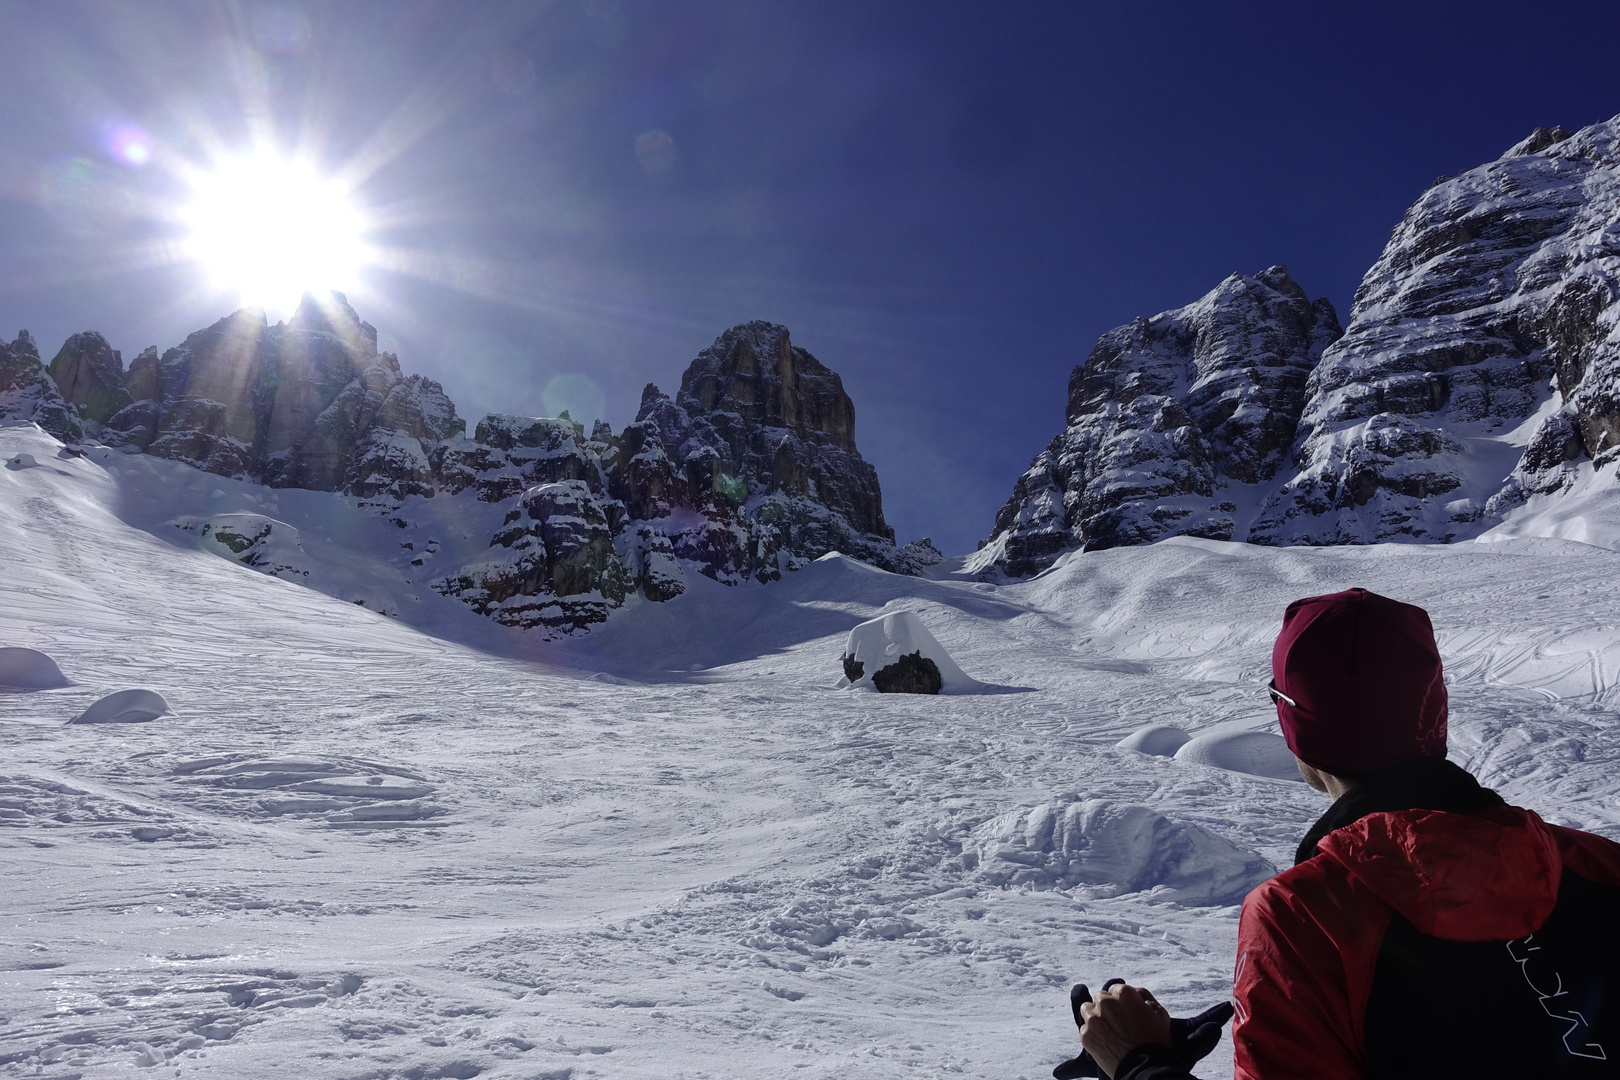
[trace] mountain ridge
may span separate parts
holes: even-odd
[[[128,366],[99,332],[73,334],[48,366],[26,332],[0,350],[0,422],[34,422],[65,442],[90,440],[265,486],[339,492],[404,526],[410,498],[467,497],[507,508],[483,556],[435,575],[429,586],[504,624],[564,635],[600,622],[635,593],[657,603],[679,594],[690,571],[730,584],[770,580],[835,550],[894,572],[918,574],[942,558],[927,540],[897,548],[884,516],[877,473],[854,446],[854,408],[837,374],[792,341],[786,327],[758,320],[729,329],[689,364],[674,399],[648,384],[636,420],[617,436],[601,421],[589,432],[571,419],[489,414],[466,436],[466,424],[438,382],[401,372],[397,356],[377,350],[377,335],[340,294],[305,298],[289,320],[272,325],[258,311],[238,310],[163,353],[147,348]],[[213,525],[188,523],[204,537]]]
[[[1021,577],[1045,569],[1064,553],[1186,535],[1271,545],[1457,541],[1477,537],[1526,504],[1569,493],[1620,459],[1620,117],[1573,132],[1541,127],[1493,161],[1436,182],[1409,209],[1358,288],[1348,323],[1315,353],[1298,398],[1254,379],[1276,340],[1293,341],[1295,362],[1310,359],[1282,309],[1230,291],[1231,281],[1259,283],[1283,268],[1232,277],[1195,303],[1110,330],[1071,376],[1066,427],[1021,477],[968,567],[989,577]],[[1249,472],[1218,467],[1210,427],[1189,410],[1186,387],[1162,376],[1216,355],[1227,383],[1212,387],[1213,401],[1237,419],[1256,401],[1271,411],[1273,435],[1292,429],[1279,461]],[[1211,327],[1235,327],[1260,339],[1223,354],[1210,348]],[[1163,405],[1149,415],[1137,399],[1141,392]]]

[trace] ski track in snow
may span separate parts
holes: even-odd
[[[996,887],[971,857],[977,829],[1000,815],[1083,799],[1145,805],[1283,866],[1326,800],[1304,786],[1138,754],[1113,745],[1142,726],[1275,730],[1263,688],[1282,607],[1293,598],[1359,584],[1429,608],[1452,679],[1452,756],[1509,797],[1553,820],[1620,838],[1620,636],[1611,598],[1620,554],[1567,541],[1276,550],[1189,540],[1068,557],[1043,577],[1018,585],[900,578],[832,557],[772,585],[730,589],[701,580],[669,605],[634,604],[585,639],[541,646],[445,615],[441,636],[163,538],[158,517],[135,529],[119,476],[91,459],[59,457],[47,436],[0,430],[0,460],[32,452],[38,467],[0,470],[0,642],[49,652],[75,685],[0,696],[0,1076],[308,1076],[317,1078],[871,1076],[1042,1077],[1077,1048],[1066,987],[1126,975],[1184,1016],[1228,995],[1238,910],[1097,888]],[[913,610],[985,693],[920,698],[833,690],[846,633],[887,608]],[[135,686],[159,691],[175,713],[145,724],[66,725],[99,696]],[[1229,1039],[1199,1073],[1230,1077]]]

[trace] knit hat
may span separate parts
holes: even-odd
[[[1282,732],[1292,753],[1308,764],[1335,775],[1349,776],[1445,755],[1448,711],[1441,661],[1426,611],[1356,587],[1342,592],[1300,599],[1289,605],[1273,651],[1273,687],[1292,701],[1276,700]]]

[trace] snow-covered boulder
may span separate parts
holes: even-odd
[[[975,689],[979,684],[962,671],[914,613],[907,611],[895,611],[861,623],[852,628],[847,639],[842,661],[845,678],[840,685],[872,689],[886,693],[959,693]]]
[[[168,702],[159,694],[148,689],[128,689],[102,697],[69,723],[79,724],[104,723],[133,723],[148,722],[171,712]]]
[[[55,661],[45,653],[32,649],[17,647],[0,648],[0,688],[29,690],[52,689],[71,685]]]
[[[286,523],[260,514],[248,513],[222,513],[205,518],[185,517],[169,522],[169,526],[181,533],[191,535],[200,548],[272,576],[296,580],[310,577],[311,560],[302,548],[297,529]]]
[[[1192,738],[1185,730],[1171,725],[1160,724],[1147,726],[1137,730],[1116,745],[1121,748],[1153,756],[1171,757]]]
[[[1155,897],[1191,905],[1232,904],[1277,871],[1264,858],[1198,825],[1174,821],[1149,807],[1092,800],[1045,804],[1000,815],[977,827],[964,847],[964,861],[973,866],[980,877],[995,885],[1027,885],[1041,889],[1084,887],[1097,897],[1152,890]]]
[[[1296,761],[1285,740],[1279,735],[1268,732],[1250,731],[1218,731],[1192,738],[1174,752],[1174,758],[1180,762],[1214,767],[1279,780],[1301,780]]]

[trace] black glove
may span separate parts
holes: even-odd
[[[1232,1017],[1234,1010],[1230,1002],[1224,1001],[1193,1017],[1184,1019],[1171,1018],[1171,1050],[1189,1070],[1193,1064],[1209,1054],[1220,1041],[1223,1026]],[[1059,1080],[1082,1077],[1100,1077],[1104,1075],[1099,1066],[1087,1051],[1082,1050],[1080,1055],[1062,1063],[1053,1070],[1053,1077]],[[1085,984],[1075,984],[1070,991],[1071,1008],[1077,1027],[1083,1026],[1084,1021],[1079,1007],[1094,1000]],[[1116,978],[1106,981],[1102,988],[1104,992],[1115,984],[1125,983],[1125,979]]]
[[[1182,1019],[1172,1018],[1170,1025],[1172,1051],[1180,1057],[1187,1068],[1208,1055],[1221,1040],[1223,1027],[1234,1014],[1234,1007],[1230,1001],[1223,1001],[1190,1018]]]

